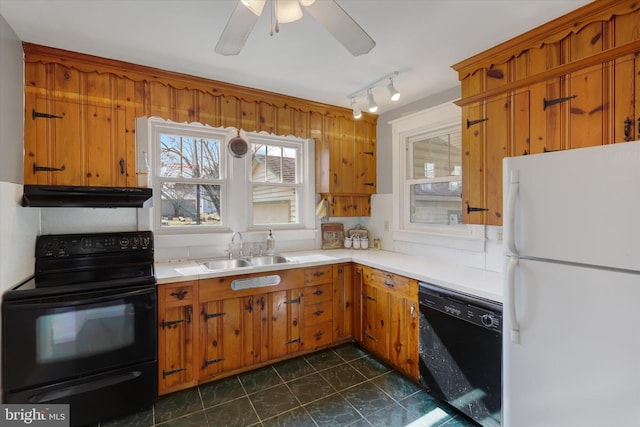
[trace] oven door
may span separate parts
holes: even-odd
[[[3,380],[5,393],[53,383],[62,380],[95,374],[105,371],[156,359],[157,349],[157,336],[156,285],[149,285],[111,289],[89,292],[79,292],[35,298],[4,300],[3,305]]]

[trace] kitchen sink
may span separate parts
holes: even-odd
[[[209,270],[227,270],[246,267],[271,265],[293,262],[284,256],[276,255],[267,255],[263,256],[259,256],[244,258],[224,259],[204,260],[197,263]]]
[[[288,258],[278,255],[268,255],[264,256],[258,256],[250,258],[249,260],[252,265],[267,265],[284,263],[291,262]]]
[[[248,267],[252,265],[247,259],[238,258],[236,259],[224,259],[210,260],[199,262],[199,264],[210,270],[224,270],[244,267]]]

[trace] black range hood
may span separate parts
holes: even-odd
[[[26,207],[79,207],[102,208],[114,208],[123,207],[140,208],[150,206],[144,203],[152,197],[152,190],[148,188],[110,187],[66,186],[42,185],[24,185],[24,191],[22,205]]]

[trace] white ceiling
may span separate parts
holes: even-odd
[[[401,100],[392,104],[383,85],[374,90],[380,114],[458,85],[457,74],[449,67],[453,64],[586,4],[590,0],[336,0],[378,44],[367,55],[354,57],[307,13],[300,21],[281,25],[280,34],[269,36],[269,15],[266,8],[239,55],[226,57],[215,53],[214,48],[237,0],[0,0],[0,13],[23,41],[111,58],[337,105],[350,107],[348,96],[395,70],[400,72],[394,84],[402,93]],[[357,100],[362,109],[367,105],[363,97]]]

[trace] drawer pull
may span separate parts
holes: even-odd
[[[376,302],[377,300],[377,299],[367,294],[365,294],[365,298],[372,301]]]
[[[313,335],[316,339],[320,339],[325,333],[324,331],[320,331],[314,334]]]
[[[326,273],[323,271],[319,271],[312,274],[316,277],[320,277],[324,275]]]
[[[384,284],[389,287],[393,288],[395,286],[395,282],[391,280],[385,280]]]
[[[176,297],[178,300],[182,300],[184,299],[188,292],[189,291],[184,290],[180,290],[182,291],[174,292],[170,293],[170,296]]]
[[[313,291],[313,295],[319,296],[323,294],[323,291],[322,290],[318,290],[314,292]]]
[[[294,339],[293,339],[286,342],[286,344],[291,344],[300,342],[300,338],[299,337]]]
[[[321,316],[324,312],[324,310],[319,310],[313,313],[313,314],[317,316]]]
[[[365,333],[366,338],[373,340],[375,342],[379,341],[374,337],[371,335],[367,333]]]
[[[286,304],[301,303],[301,301],[300,297],[297,298],[285,301],[285,305]]]

